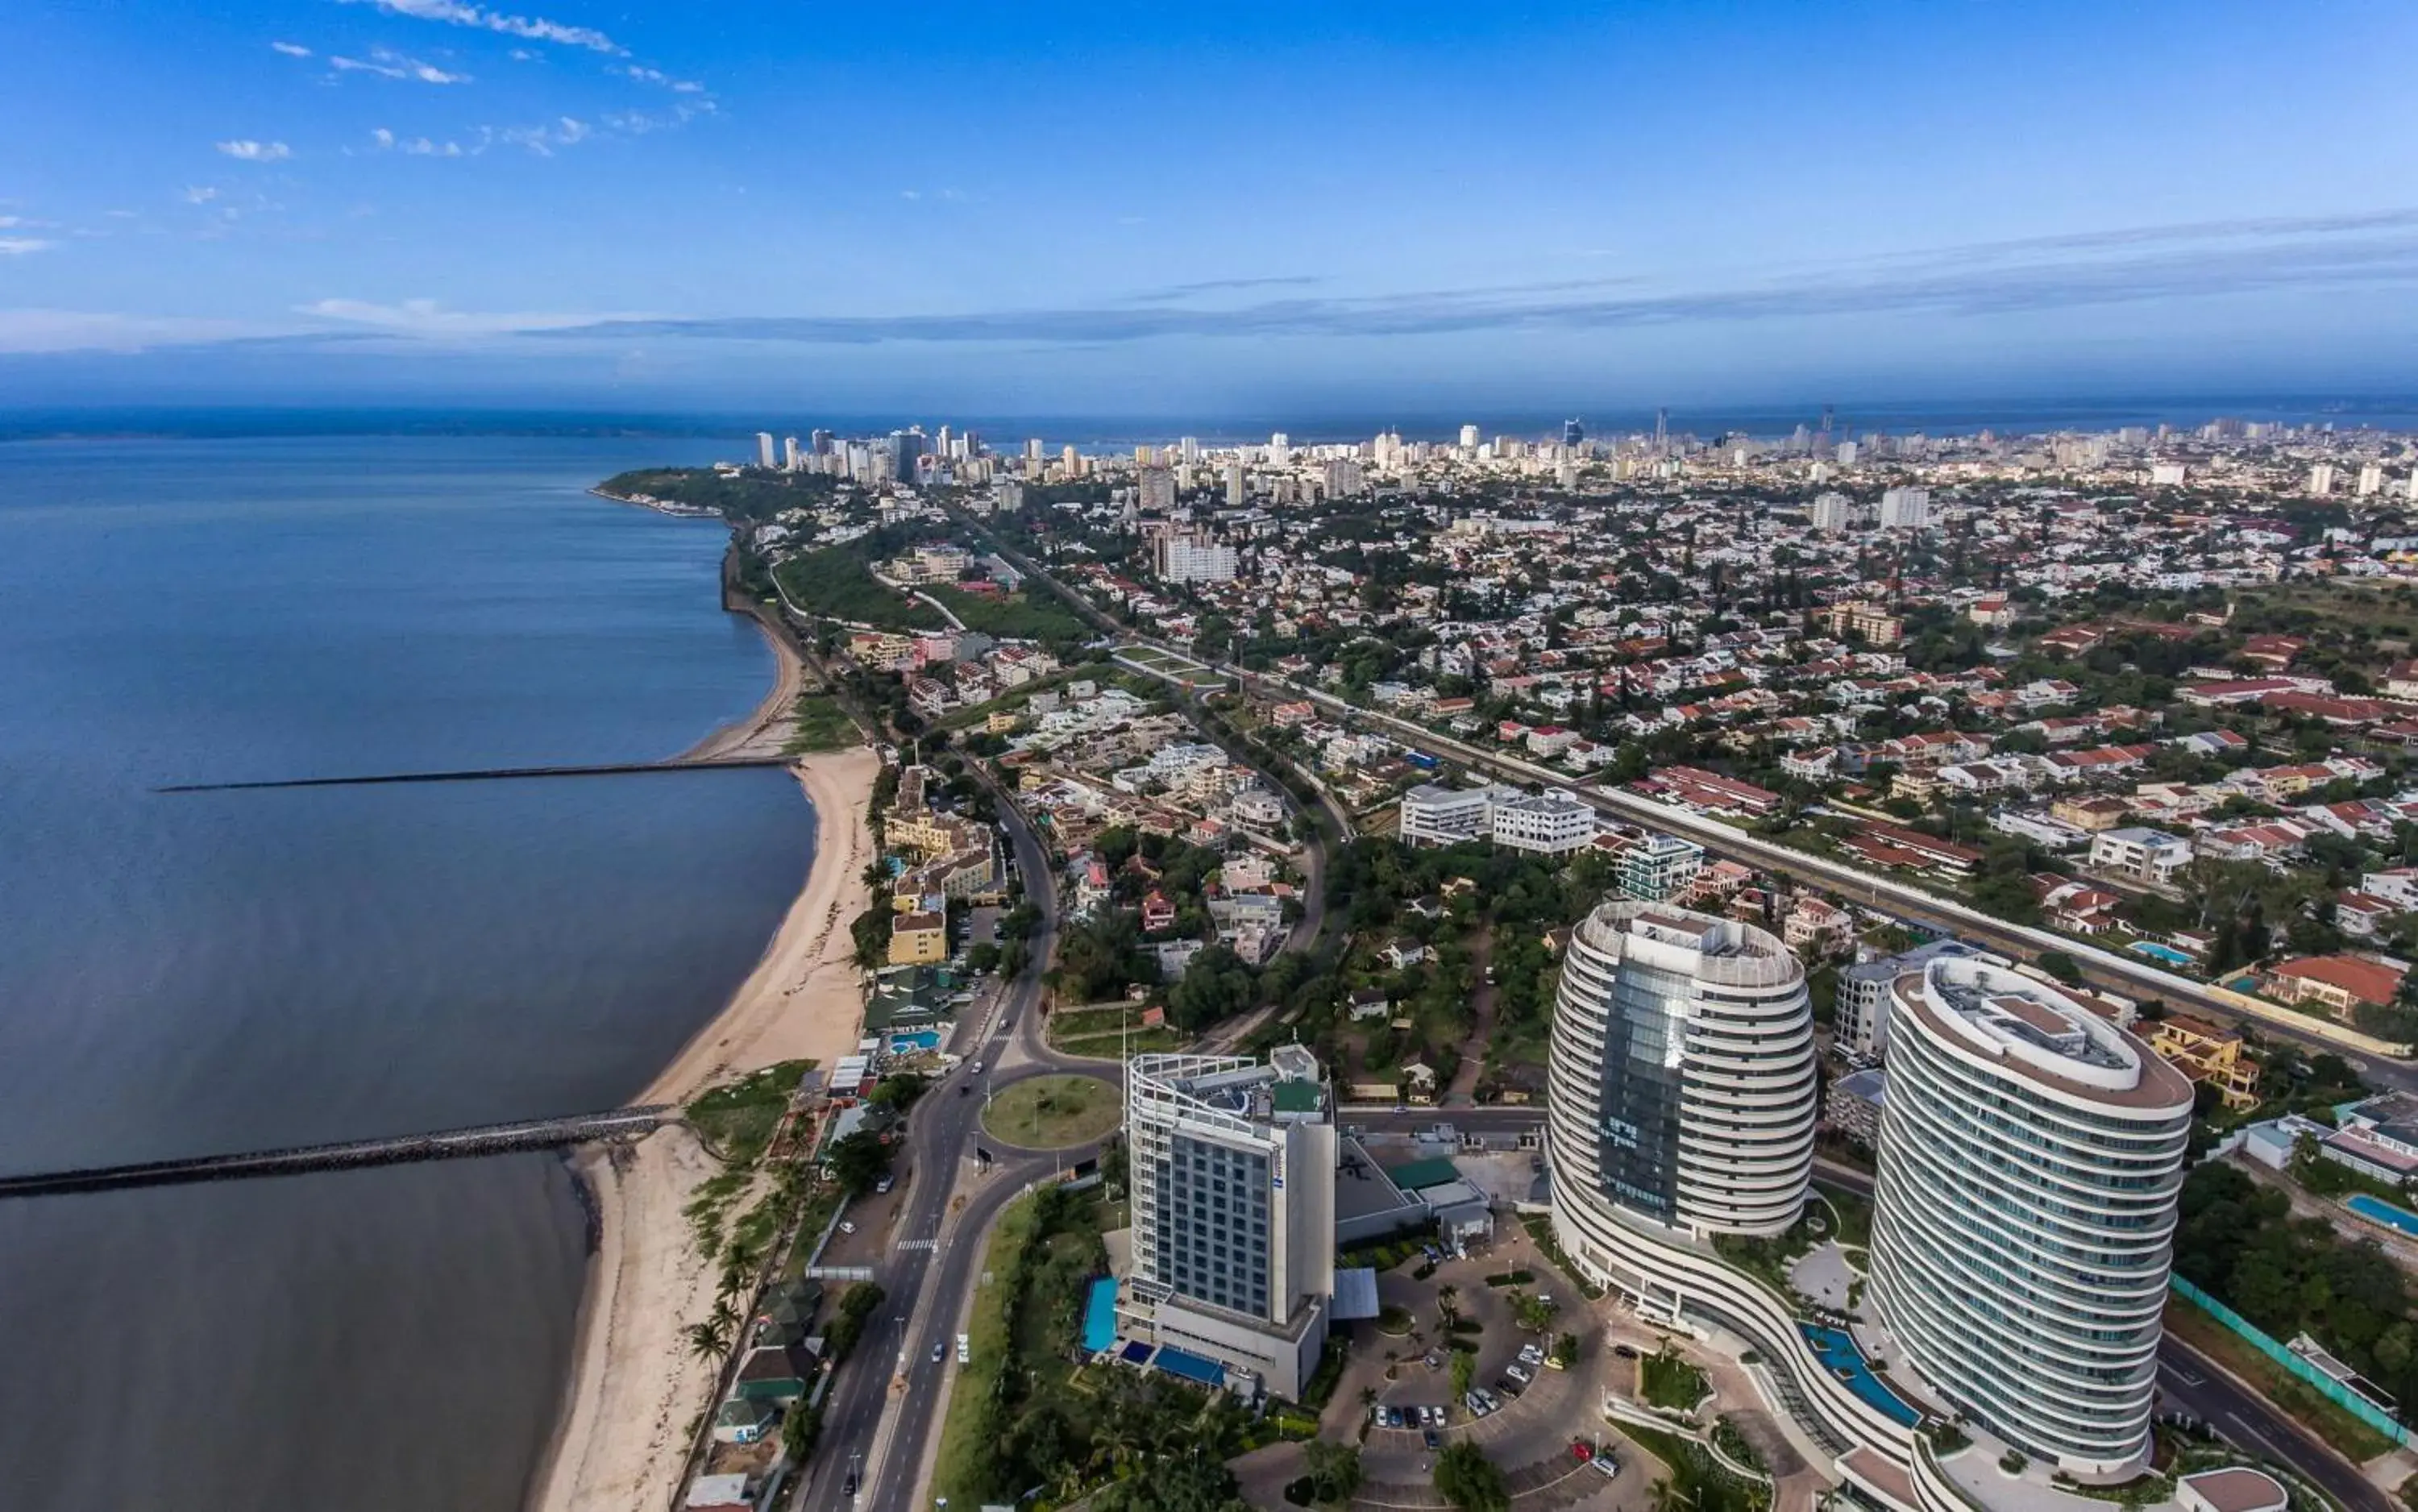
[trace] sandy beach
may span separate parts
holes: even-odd
[[[754,623],[776,659],[774,685],[749,716],[715,731],[674,759],[690,761],[781,755],[793,732],[796,702],[804,686],[806,673],[802,661],[790,644],[759,619]]]
[[[681,1331],[712,1310],[716,1274],[697,1254],[682,1208],[717,1166],[683,1129],[669,1127],[631,1149],[589,1152],[578,1166],[595,1196],[601,1238],[583,1301],[562,1420],[528,1502],[534,1512],[651,1512],[671,1504],[691,1425],[706,1403],[712,1366],[692,1353]],[[817,851],[805,884],[759,962],[723,1013],[695,1037],[635,1101],[682,1102],[717,1081],[783,1060],[810,1057],[827,1065],[854,1048],[861,1022],[862,1001],[849,925],[870,899],[863,875],[874,855],[866,812],[880,763],[875,752],[862,747],[803,758],[796,771],[817,815]]]

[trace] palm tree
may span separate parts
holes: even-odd
[[[1695,1499],[1691,1491],[1681,1489],[1675,1480],[1666,1477],[1653,1482],[1648,1492],[1649,1505],[1653,1512],[1694,1512]]]
[[[691,1352],[702,1358],[712,1359],[721,1356],[728,1348],[728,1333],[710,1321],[690,1325],[686,1332]]]

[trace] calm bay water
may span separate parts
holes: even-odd
[[[786,774],[757,772],[191,795],[152,793],[165,783],[666,756],[753,707],[770,682],[771,659],[753,628],[717,609],[718,526],[664,519],[586,496],[584,486],[626,466],[714,455],[711,443],[586,440],[316,438],[0,445],[0,1169],[39,1169],[384,1134],[614,1106],[642,1086],[743,978],[804,874],[813,821]],[[559,1161],[535,1156],[0,1205],[0,1506],[38,1510],[172,1504],[200,1512],[307,1504],[390,1512],[516,1507],[553,1426],[583,1277],[585,1220]]]

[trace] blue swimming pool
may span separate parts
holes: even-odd
[[[2359,1193],[2347,1199],[2346,1205],[2363,1217],[2392,1228],[2406,1236],[2418,1237],[2418,1214],[2364,1193]]]
[[[2163,944],[2137,939],[2125,947],[2131,952],[2150,957],[2168,966],[2179,968],[2189,967],[2192,958],[2183,953]]]
[[[1113,1344],[1116,1334],[1115,1300],[1118,1283],[1111,1277],[1103,1276],[1091,1281],[1082,1327],[1082,1343],[1087,1352],[1097,1352],[1107,1350]]]
[[[1225,1367],[1217,1362],[1173,1347],[1162,1346],[1152,1362],[1157,1369],[1211,1386],[1223,1386],[1225,1380]]]
[[[905,1055],[937,1048],[941,1038],[938,1030],[926,1030],[895,1034],[890,1039],[890,1053],[894,1055]]]
[[[1850,1334],[1844,1330],[1800,1323],[1800,1329],[1823,1366],[1840,1378],[1858,1397],[1901,1425],[1911,1428],[1921,1423],[1921,1413],[1892,1392],[1879,1381]]]

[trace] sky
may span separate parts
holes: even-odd
[[[1834,4],[950,5],[419,0],[23,0],[0,9],[0,406],[329,403],[1190,416],[1999,396],[2172,393],[2418,394],[2418,93],[2405,84],[2418,18],[2408,0]]]

